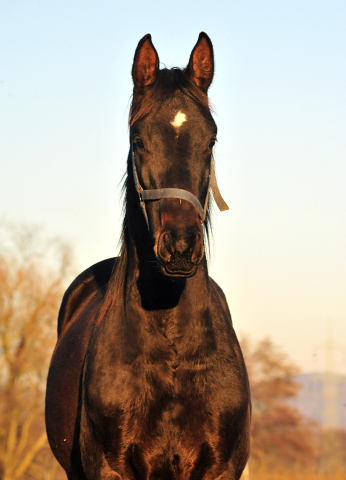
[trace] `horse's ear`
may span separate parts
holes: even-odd
[[[188,66],[185,71],[186,76],[199,88],[206,93],[213,79],[214,71],[214,60],[213,47],[209,37],[205,32],[201,32],[197,42],[191,54]]]
[[[142,38],[138,44],[135,54],[134,59],[132,70],[132,76],[135,87],[140,88],[146,87],[154,83],[159,69],[159,58],[157,53],[152,43],[150,34],[147,34]]]

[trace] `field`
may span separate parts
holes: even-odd
[[[340,470],[333,472],[321,474],[302,472],[278,472],[260,471],[254,472],[250,470],[250,476],[248,480],[346,480],[346,473],[344,470]]]

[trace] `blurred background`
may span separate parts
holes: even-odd
[[[238,1],[194,2],[188,0],[171,3],[108,0],[90,1],[1,0],[0,7],[0,276],[0,389],[0,479],[11,480],[25,478],[52,479],[62,474],[49,455],[42,420],[45,374],[55,340],[56,315],[63,291],[74,276],[95,262],[116,255],[121,225],[121,187],[128,150],[128,110],[132,94],[131,68],[135,47],[142,36],[150,32],[163,67],[185,66],[200,31],[205,31],[213,41],[216,67],[214,81],[209,92],[219,130],[215,158],[219,187],[231,210],[221,213],[214,208],[210,273],[227,295],[237,335],[241,338],[252,381],[254,412],[251,478],[270,479],[270,475],[318,475],[344,476],[341,469],[346,469],[346,249],[345,205],[346,111],[346,3],[341,1]]]

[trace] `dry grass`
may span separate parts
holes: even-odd
[[[334,472],[322,474],[304,472],[271,472],[263,470],[261,471],[250,471],[250,480],[346,480],[346,474],[345,470],[341,469]]]

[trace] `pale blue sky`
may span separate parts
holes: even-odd
[[[43,225],[49,234],[62,236],[72,243],[81,270],[97,261],[115,254],[121,219],[119,183],[124,172],[128,146],[127,114],[132,89],[130,73],[135,48],[141,37],[149,32],[164,66],[185,66],[200,31],[207,32],[215,46],[216,71],[210,94],[219,131],[216,153],[216,167],[221,191],[231,210],[221,214],[215,209],[214,246],[210,272],[226,293],[237,333],[251,334],[255,339],[268,335],[306,370],[324,368],[321,350],[314,356],[317,346],[323,343],[328,319],[332,320],[335,340],[346,349],[346,230],[345,226],[346,90],[346,3],[342,1],[214,1],[138,2],[57,0],[53,1],[1,0],[0,8],[0,215],[12,220]],[[338,362],[338,369],[346,373],[346,356]]]

